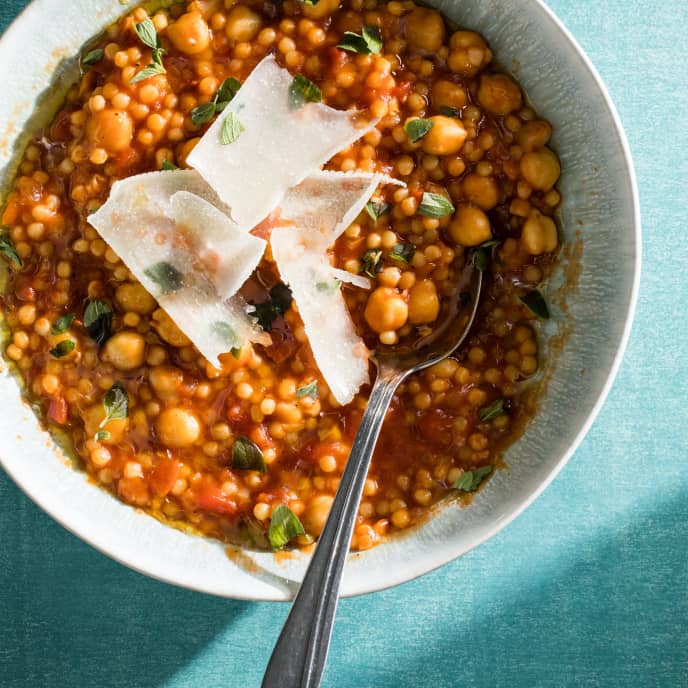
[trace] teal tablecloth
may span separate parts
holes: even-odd
[[[684,0],[551,0],[550,4],[588,52],[609,87],[628,132],[639,180],[644,224],[644,266],[639,309],[626,359],[609,399],[580,450],[546,493],[505,531],[461,560],[399,588],[341,603],[325,686],[347,688],[406,688],[578,686],[688,686],[688,327],[688,210],[688,3]],[[257,688],[288,606],[220,600],[155,582],[112,562],[65,531],[30,502],[0,470],[0,688]],[[0,1],[0,30],[26,4],[26,0]]]

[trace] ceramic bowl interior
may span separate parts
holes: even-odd
[[[443,0],[436,4],[451,20],[485,34],[501,64],[516,75],[538,111],[554,125],[553,144],[561,158],[562,225],[567,254],[545,292],[555,305],[555,316],[541,336],[550,338],[559,351],[546,364],[537,414],[525,433],[505,454],[509,469],[500,471],[467,509],[451,506],[438,510],[423,527],[371,550],[351,556],[343,579],[343,594],[350,595],[381,589],[416,577],[463,554],[501,529],[539,494],[573,453],[603,402],[623,353],[633,314],[638,284],[640,235],[637,195],[631,160],[621,125],[605,90],[589,61],[558,21],[539,0]],[[5,364],[1,376],[0,459],[5,469],[33,500],[68,529],[114,559],[153,577],[201,591],[238,598],[283,600],[292,596],[308,562],[304,555],[276,559],[271,553],[235,552],[228,556],[223,545],[176,531],[121,503],[86,480],[56,448],[48,435],[41,430],[30,407],[21,400],[19,385]],[[121,0],[73,0],[69,3],[35,0],[0,40],[0,82],[5,86],[0,105],[0,176],[7,183],[24,143],[22,134],[49,118],[56,98],[74,75],[74,56],[82,44],[125,11]]]

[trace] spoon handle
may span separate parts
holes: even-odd
[[[299,590],[272,654],[261,688],[315,688],[319,686],[326,662],[339,595],[340,583],[371,458],[390,402],[394,392],[404,375],[395,370],[389,370],[382,367],[374,384],[329,515]]]

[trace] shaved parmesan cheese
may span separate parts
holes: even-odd
[[[284,280],[290,285],[294,299],[299,309],[315,360],[335,399],[342,405],[351,402],[361,385],[368,382],[368,352],[363,342],[358,336],[340,289],[341,282],[347,282],[364,289],[372,288],[367,278],[331,266],[327,250],[357,217],[380,184],[404,184],[383,174],[320,171],[310,176],[297,186],[288,190],[280,205],[280,219],[282,226],[273,228],[270,239],[273,257]]]
[[[298,184],[333,156],[362,136],[374,126],[377,121],[364,119],[358,111],[339,111],[318,103],[307,103],[297,108],[290,102],[289,89],[293,80],[288,71],[279,67],[271,54],[256,66],[235,96],[200,140],[187,159],[188,164],[197,170],[230,208],[232,218],[242,229],[249,230],[270,214],[280,203],[288,189]],[[230,143],[223,143],[222,132],[229,117],[239,121],[245,129]]]
[[[219,203],[218,199],[203,180],[194,171],[164,171],[133,176],[114,183],[108,201],[96,212],[89,216],[89,221],[147,290],[153,295],[161,306],[204,356],[213,364],[219,365],[218,356],[239,347],[247,340],[269,343],[270,339],[246,313],[246,306],[237,295],[226,301],[222,299],[193,247],[201,239],[193,234],[195,225],[187,230],[184,225],[189,223],[188,213],[182,212],[184,224],[177,222],[176,213],[183,197],[173,204],[172,197],[180,192],[198,194],[195,208],[202,204],[205,220],[216,222],[222,214],[216,210],[217,216],[206,208],[210,203]],[[209,233],[226,229],[224,224]]]
[[[312,230],[313,234],[311,241],[324,249],[330,246],[351,224],[363,209],[377,187],[382,184],[406,185],[402,182],[380,173],[319,171],[311,175],[286,193],[280,205],[281,216],[299,227]]]
[[[171,205],[173,216],[179,226],[183,226],[188,233],[192,249],[199,258],[221,298],[229,298],[235,294],[249,277],[262,258],[266,245],[266,241],[243,231],[225,215],[204,199],[187,191],[180,191],[171,196]]]
[[[332,273],[335,278],[341,281],[363,289],[369,290],[371,287],[371,281],[366,277],[361,275],[357,275],[341,269],[332,267]]]
[[[272,253],[279,268],[282,278],[290,287],[298,308],[316,362],[335,399],[343,405],[351,401],[361,386],[369,381],[368,364],[369,353],[365,345],[356,333],[354,325],[341,292],[338,276],[330,264],[325,253],[310,249],[312,230],[294,227],[287,227],[273,231],[271,238]]]

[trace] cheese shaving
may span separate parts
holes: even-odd
[[[351,172],[320,171],[311,175],[298,185],[287,192],[280,206],[281,216],[299,227],[312,230],[311,242],[322,250],[330,247],[352,223],[363,209],[378,186],[386,184],[405,186],[403,182],[379,173]]]
[[[337,402],[343,405],[352,401],[360,386],[369,382],[368,363],[369,353],[364,343],[358,336],[341,291],[339,278],[330,264],[326,253],[314,251],[311,246],[312,230],[294,227],[287,227],[273,231],[271,238],[272,254],[279,268],[282,279],[289,285],[298,308],[317,365]]]
[[[179,191],[171,197],[171,208],[176,222],[187,230],[193,250],[201,261],[208,275],[222,298],[229,298],[235,294],[250,276],[262,258],[266,245],[264,240],[242,231],[224,214],[207,201],[188,191]]]
[[[236,295],[225,301],[219,296],[213,279],[209,277],[206,267],[193,247],[203,240],[195,234],[186,210],[182,215],[183,222],[177,222],[176,212],[181,204],[172,202],[173,196],[180,192],[197,195],[196,208],[202,205],[207,220],[213,222],[225,217],[210,204],[222,204],[195,171],[181,170],[149,173],[126,178],[113,184],[108,201],[97,211],[89,216],[89,221],[127,266],[207,360],[216,365],[220,365],[219,356],[241,346],[247,340],[269,344],[270,339],[246,313],[246,304]],[[255,250],[252,237],[241,234],[237,244],[238,249]],[[224,231],[227,225],[223,224],[208,233]]]
[[[187,158],[187,163],[199,172],[230,208],[232,218],[242,229],[249,230],[270,214],[281,202],[287,190],[301,182],[337,153],[362,136],[375,125],[376,120],[366,120],[358,111],[339,111],[319,103],[307,103],[297,108],[290,103],[289,88],[293,80],[288,71],[279,66],[271,54],[256,66],[233,99],[204,135]],[[229,117],[240,122],[244,129],[231,143],[223,144],[222,132]]]

